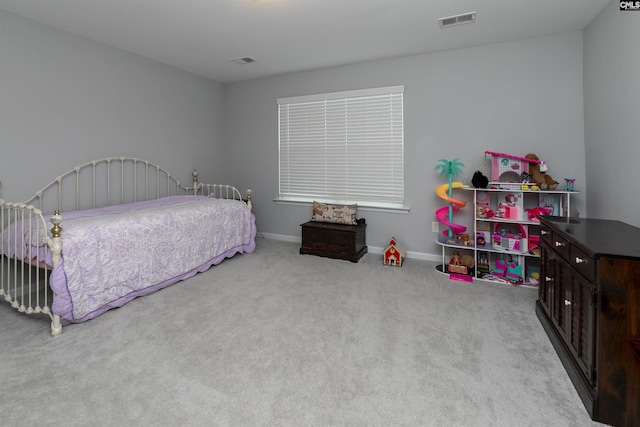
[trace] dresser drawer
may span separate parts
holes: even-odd
[[[578,247],[574,245],[571,245],[570,252],[570,257],[569,261],[571,265],[585,277],[588,281],[593,282],[595,279],[595,261],[592,257],[588,255]]]
[[[540,236],[541,240],[548,244],[549,246],[553,246],[552,242],[553,238],[553,233],[551,229],[547,226],[543,224],[543,225],[540,226]]]
[[[570,250],[571,246],[570,242],[562,237],[557,233],[552,233],[552,241],[550,245],[558,254],[568,261],[570,260]]]

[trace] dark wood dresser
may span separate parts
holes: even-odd
[[[640,229],[619,221],[541,216],[541,276],[536,313],[559,356],[588,412],[593,420],[616,426],[640,426]]]
[[[363,217],[354,225],[338,224],[325,222],[311,221],[301,224],[302,230],[302,244],[300,250],[300,254],[311,254],[325,257],[348,260],[352,262],[356,262],[367,252],[366,239],[366,223]]]

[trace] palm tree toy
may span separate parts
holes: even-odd
[[[453,194],[452,188],[453,178],[462,172],[461,167],[465,167],[458,157],[452,160],[440,159],[440,163],[433,170],[440,170],[440,175],[447,175],[448,181],[448,196],[451,198]],[[453,204],[449,201],[448,212],[448,218],[449,222],[453,222]],[[451,239],[453,236],[453,231],[451,227],[449,227],[448,232],[448,237]]]

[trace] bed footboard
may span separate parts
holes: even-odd
[[[59,224],[62,219],[58,212],[51,217],[52,229],[47,231],[47,223],[41,211],[33,206],[20,203],[10,203],[0,199],[0,296],[19,312],[27,314],[47,314],[51,319],[51,332],[53,336],[61,334],[60,317],[52,313],[51,305],[55,296],[49,286],[49,273],[59,262],[62,248],[60,236],[61,228]]]
[[[206,184],[198,182],[198,174],[195,169],[192,174],[193,178],[193,188],[194,194],[197,194],[210,197],[225,199],[239,200],[244,202],[251,211],[252,208],[252,189],[246,189],[246,196],[244,199],[236,187],[224,184]]]

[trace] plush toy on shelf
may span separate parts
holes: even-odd
[[[532,181],[538,185],[540,189],[545,190],[552,190],[557,188],[559,183],[546,173],[547,169],[546,164],[539,159],[537,155],[533,153],[525,154],[525,158],[537,161],[535,162],[530,162],[529,167],[529,174]]]
[[[474,172],[472,179],[472,185],[476,188],[486,188],[488,187],[489,179],[480,171],[478,170]]]

